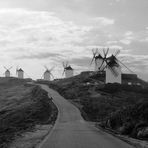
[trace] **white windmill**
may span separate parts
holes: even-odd
[[[52,76],[53,80],[54,78],[54,77],[51,72],[52,72],[54,68],[53,66],[50,70],[47,66],[44,66],[46,70],[43,75],[43,79],[46,81],[50,81]]]
[[[10,77],[11,76],[10,69],[12,69],[12,65],[10,68],[6,68],[4,65],[5,70],[6,69],[5,73],[5,77]]]
[[[63,61],[63,66],[64,70],[63,71],[63,76],[65,73],[65,78],[68,78],[73,77],[74,73],[74,69],[67,63],[69,62],[64,63]]]
[[[94,60],[95,64],[95,71],[99,71],[97,70],[102,71],[101,67],[102,69],[103,67],[103,65],[102,64],[104,59],[100,53],[99,52],[97,47],[96,49],[92,49],[93,57],[91,61],[91,65],[92,64]]]
[[[17,66],[16,70],[16,74],[18,78],[23,79],[24,77],[24,70],[23,72],[22,68],[18,68]]]
[[[122,74],[121,67],[118,60],[116,56],[117,56],[117,54],[115,55],[112,54],[111,56],[106,59],[106,65],[107,63],[106,70],[106,83],[117,83],[121,84],[122,82],[122,76],[121,78]]]
[[[125,67],[131,72],[134,73],[126,66],[118,59],[117,60],[117,56],[120,52],[120,50],[117,50],[116,53],[111,55],[112,56],[107,57],[109,51],[109,47],[106,52],[103,48],[104,58],[103,56],[103,61],[101,65],[104,65],[105,64],[102,69],[106,71],[106,83],[117,83],[121,84],[122,82],[122,77],[121,64]]]

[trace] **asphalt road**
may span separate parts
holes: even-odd
[[[79,111],[76,107],[66,100],[55,91],[51,89],[44,85],[40,86],[50,94],[48,95],[53,97],[53,101],[58,108],[59,111],[58,118],[54,127],[50,134],[47,137],[42,143],[39,148],[133,148],[133,147],[113,136],[98,129],[97,129],[87,122],[85,122],[81,116]]]

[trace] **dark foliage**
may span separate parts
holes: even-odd
[[[46,92],[39,87],[37,86],[32,89],[29,94],[26,94],[23,99],[20,99],[20,101],[19,105],[6,109],[0,111],[0,148],[7,148],[10,142],[14,139],[16,135],[18,135],[27,130],[33,130],[33,127],[37,124],[42,124],[50,122],[51,123],[55,117],[51,117],[52,111],[57,112],[56,108],[54,106],[48,97],[47,92]]]

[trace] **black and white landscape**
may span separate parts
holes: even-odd
[[[148,21],[147,17],[148,11],[148,0],[61,0],[1,0],[0,3],[0,104],[0,148],[102,148],[132,148],[134,147],[143,148],[148,148],[148,62]]]

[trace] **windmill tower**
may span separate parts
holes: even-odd
[[[121,71],[121,67],[119,63],[117,57],[116,59],[116,55],[112,55],[106,59],[106,66],[107,64],[106,69],[106,83],[117,83],[121,84],[122,82],[122,77],[121,79],[122,72]]]
[[[46,70],[43,75],[43,79],[46,81],[50,81],[51,79],[52,76],[54,79],[54,77],[51,72],[52,72],[54,68],[53,66],[50,70],[47,66],[44,66]]]
[[[121,84],[122,82],[122,76],[121,65],[122,65],[132,73],[134,72],[132,71],[124,64],[117,58],[117,56],[120,52],[120,50],[117,50],[116,53],[111,55],[112,56],[107,57],[109,51],[109,47],[106,52],[103,48],[103,50],[104,54],[103,63],[105,63],[105,67],[103,67],[103,71],[105,68],[106,74],[106,83],[117,83]]]
[[[69,62],[64,63],[63,61],[63,69],[64,67],[63,76],[65,72],[65,78],[68,78],[73,77],[74,73],[74,69],[67,63]]]
[[[100,70],[98,71],[102,71],[104,58],[103,58],[101,54],[99,52],[97,47],[96,49],[94,49],[92,50],[93,56],[92,60],[91,61],[91,65],[94,61],[95,62],[95,66],[94,70],[96,71]]]
[[[5,70],[6,69],[5,73],[5,77],[10,77],[11,76],[10,69],[13,67],[7,68],[4,66]]]
[[[24,77],[24,72],[21,68],[17,68],[16,71],[17,76],[19,79],[23,79]]]

